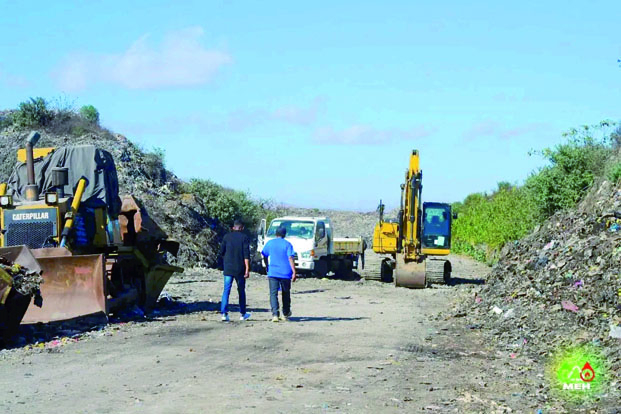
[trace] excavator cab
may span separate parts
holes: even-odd
[[[450,254],[451,240],[451,223],[452,219],[451,208],[449,204],[433,202],[424,202],[423,206],[422,245],[422,253],[426,255],[436,255],[441,256]]]

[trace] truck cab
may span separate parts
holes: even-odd
[[[275,238],[277,228],[281,226],[285,227],[287,231],[286,238],[293,246],[295,253],[295,264],[297,272],[307,274],[312,273],[317,276],[324,277],[331,271],[338,277],[348,277],[354,269],[358,269],[359,264],[364,265],[364,252],[366,244],[362,237],[350,237],[340,238],[334,237],[334,230],[331,220],[326,216],[314,217],[286,216],[273,219],[268,226],[264,219],[258,232],[257,252],[259,255],[266,243]]]
[[[258,236],[257,252],[261,252],[266,243],[270,240],[276,238],[276,229],[281,226],[285,227],[287,231],[286,238],[293,246],[296,253],[295,260],[296,270],[311,272],[315,269],[315,263],[316,259],[329,256],[333,251],[333,231],[330,219],[326,217],[300,217],[286,216],[273,219],[267,227],[266,219],[262,221]]]

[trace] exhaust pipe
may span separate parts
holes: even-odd
[[[26,141],[26,159],[27,173],[28,183],[25,189],[25,195],[27,201],[37,201],[39,197],[39,189],[35,182],[34,157],[34,147],[40,139],[40,135],[37,131],[32,131]]]

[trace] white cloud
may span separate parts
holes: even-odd
[[[173,87],[184,87],[199,86],[208,83],[223,66],[232,63],[232,57],[226,52],[214,49],[207,49],[200,43],[204,33],[202,27],[191,27],[179,31],[168,33],[160,44],[155,47],[149,43],[150,36],[147,34],[138,39],[124,52],[117,54],[77,54],[67,57],[53,75],[61,88],[68,91],[80,90],[97,83],[117,84],[130,89],[155,89]]]
[[[408,129],[380,129],[365,125],[356,125],[340,130],[336,130],[330,127],[324,127],[316,130],[313,137],[313,142],[325,145],[379,145],[399,141],[420,139],[431,135],[435,130],[423,127],[416,127]]]

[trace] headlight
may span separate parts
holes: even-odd
[[[12,196],[8,195],[3,195],[5,196],[0,196],[0,206],[5,207],[11,207],[13,203]]]
[[[302,252],[301,254],[301,258],[304,259],[308,259],[312,257],[314,257],[314,250],[308,250],[310,251]]]
[[[54,192],[52,193],[46,193],[45,196],[45,200],[46,204],[50,205],[54,205],[58,203],[58,194]]]

